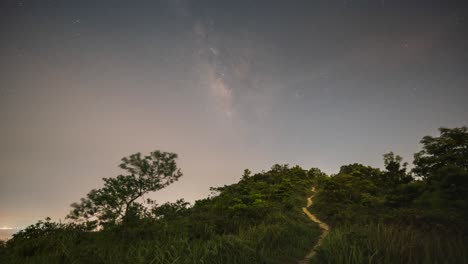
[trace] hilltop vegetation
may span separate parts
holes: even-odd
[[[54,223],[48,219],[41,221],[14,235],[13,239],[0,245],[0,263],[296,263],[312,248],[320,234],[320,229],[301,212],[312,185],[317,191],[311,211],[332,227],[313,259],[312,263],[468,263],[468,128],[462,127],[453,129],[441,128],[439,137],[424,137],[421,142],[424,148],[415,155],[413,170],[408,170],[401,157],[390,152],[384,155],[384,170],[360,164],[344,165],[336,175],[327,175],[316,168],[305,170],[297,166],[275,165],[268,171],[255,174],[246,169],[238,183],[212,189],[212,195],[191,205],[181,199],[176,202],[159,205],[154,201],[140,199],[143,193],[159,190],[182,177],[175,162],[178,155],[156,151],[145,157],[138,154],[123,159],[120,166],[128,174],[104,179],[104,187],[92,191],[78,203],[72,204],[71,223]]]
[[[343,165],[338,174],[328,177],[322,177],[319,182],[321,190],[316,197],[312,210],[322,219],[332,225],[332,230],[317,255],[314,263],[468,263],[468,129],[464,127],[452,129],[441,128],[439,137],[426,136],[422,139],[423,149],[415,155],[413,170],[408,171],[401,158],[391,153],[384,155],[385,171],[359,164]]]
[[[106,184],[104,189],[92,190],[92,196],[81,200],[87,209],[75,211],[79,206],[74,203],[72,215],[76,216],[87,210],[86,221],[69,224],[61,224],[52,222],[48,219],[31,226],[16,235],[0,251],[0,262],[5,263],[292,263],[302,258],[307,251],[315,242],[320,232],[317,226],[306,218],[301,212],[301,207],[305,205],[307,196],[314,177],[322,173],[316,169],[306,171],[298,167],[290,168],[286,165],[274,165],[270,171],[252,175],[247,169],[239,183],[212,189],[213,193],[211,197],[198,201],[192,206],[182,200],[176,202],[158,205],[151,201],[146,208],[141,204],[128,206],[127,214],[112,214],[101,210],[103,203],[97,203],[98,208],[91,206],[89,200],[105,193],[109,194],[117,192]],[[88,232],[98,226],[103,230],[96,232]]]

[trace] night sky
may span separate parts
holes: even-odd
[[[438,127],[468,126],[468,10],[462,1],[358,0],[259,1],[181,0],[151,1],[64,1],[60,0],[22,1],[2,0],[0,9],[0,226],[23,227],[48,216],[57,221],[68,213],[70,204],[85,196],[90,189],[102,186],[101,178],[117,176],[120,158],[136,152],[148,153],[153,150],[176,152],[184,175],[178,182],[150,197],[157,199],[159,203],[184,198],[189,201],[206,197],[210,187],[237,182],[245,167],[257,172],[277,163],[318,167],[328,173],[336,173],[341,165],[358,162],[378,167],[383,167],[382,154],[392,150],[411,163],[413,154],[420,149],[419,140],[425,135],[436,135]]]

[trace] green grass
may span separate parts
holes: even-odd
[[[275,264],[294,263],[303,258],[317,240],[320,233],[318,226],[306,217],[301,209],[306,203],[313,181],[303,169],[282,167],[265,173],[260,173],[232,185],[220,188],[217,196],[197,201],[195,205],[176,214],[161,218],[146,217],[126,225],[119,225],[96,232],[88,232],[65,225],[48,222],[39,223],[0,247],[0,263],[55,264],[53,263],[128,264],[150,263],[155,264],[189,264],[193,263],[216,264],[235,264],[256,263]]]
[[[359,263],[404,263],[408,264],[417,263],[468,263],[468,249],[467,238],[461,235],[445,233],[438,231],[421,231],[409,226],[404,227],[380,224],[371,224],[363,226],[352,225],[337,227],[332,229],[317,252],[316,256],[311,263],[344,263],[348,264]]]
[[[30,257],[18,257],[18,255],[24,256],[25,251],[18,254],[12,254],[13,258],[7,259],[0,259],[0,263],[153,263],[157,264],[184,263],[294,263],[301,258],[314,243],[319,234],[319,230],[299,214],[296,219],[285,217],[278,219],[274,223],[257,225],[244,230],[240,230],[237,234],[218,235],[213,233],[210,239],[191,239],[177,234],[164,236],[159,238],[145,239],[132,238],[128,241],[118,239],[114,234],[101,232],[96,234],[91,233],[78,238],[71,233],[65,233],[61,235],[55,235],[52,243],[50,238],[46,238],[49,244],[47,248],[35,253]],[[35,245],[28,247],[33,249]]]

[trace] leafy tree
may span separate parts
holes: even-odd
[[[244,172],[241,179],[243,180],[247,180],[250,176],[251,178],[251,171],[248,169],[244,169]]]
[[[313,179],[315,185],[320,188],[324,188],[323,187],[328,180],[330,179],[328,175],[320,170],[320,169],[313,167],[307,171],[307,176],[312,179]]]
[[[172,203],[168,202],[161,205],[160,206],[156,205],[151,209],[151,211],[154,217],[158,219],[174,219],[174,218],[186,216],[189,210],[189,208],[190,204],[183,199],[179,199],[174,203]]]
[[[386,170],[383,175],[383,180],[386,188],[394,188],[400,184],[409,183],[412,179],[411,175],[407,173],[407,167],[408,163],[406,162],[402,163],[402,157],[398,155],[394,155],[393,151],[383,155],[385,168]]]
[[[381,172],[379,169],[368,166],[363,165],[361,164],[355,163],[353,164],[345,165],[340,167],[339,175],[340,174],[345,174],[350,175],[357,178],[363,178],[374,181],[380,178],[381,176]]]
[[[281,164],[283,165],[278,164],[274,164],[271,168],[271,172],[277,173],[285,171],[289,169],[289,165],[287,164]]]
[[[423,145],[423,149],[415,155],[413,172],[422,178],[424,183],[424,189],[421,195],[415,199],[415,204],[433,214],[435,220],[444,219],[454,224],[455,220],[463,222],[458,226],[466,226],[468,223],[468,127],[462,127],[460,128],[439,128],[440,134],[438,137],[425,136],[421,141]]]
[[[144,207],[142,203],[136,201],[145,194],[159,190],[178,180],[182,175],[181,171],[177,167],[176,162],[177,154],[159,151],[155,151],[144,157],[139,153],[123,158],[119,167],[128,173],[125,175],[120,175],[115,178],[103,178],[104,184],[103,188],[91,190],[86,197],[81,199],[80,203],[74,203],[70,206],[73,208],[67,218],[79,221],[88,221],[93,220],[102,225],[115,224],[119,222],[137,218],[144,212]]]
[[[444,167],[453,167],[468,171],[468,127],[462,127],[460,128],[439,128],[440,136],[436,137],[426,136],[420,141],[423,145],[423,150],[422,150],[414,155],[414,162],[415,167],[413,171],[415,174],[424,178],[430,178],[438,173],[438,171]]]
[[[408,185],[414,180],[411,174],[407,172],[407,163],[403,161],[402,157],[393,153],[394,152],[390,152],[383,155],[385,168],[386,169],[383,173],[380,185],[382,191],[385,195],[386,203],[387,206],[396,207],[409,204],[419,193],[418,192],[417,185]]]

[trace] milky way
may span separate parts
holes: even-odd
[[[450,127],[468,125],[468,83],[466,72],[468,68],[468,11],[463,1],[241,1],[128,1],[10,1],[0,3],[0,73],[0,226],[24,226],[49,216],[56,220],[67,214],[70,204],[101,184],[101,178],[118,175],[119,158],[139,151],[145,153],[157,149],[178,153],[184,177],[177,183],[150,197],[162,202],[184,198],[189,201],[206,197],[210,187],[237,182],[244,168],[261,171],[276,163],[318,167],[329,173],[337,172],[341,164],[359,162],[382,168],[382,154],[392,150],[411,162],[413,153],[419,150],[418,140],[425,135],[435,135],[439,126]]]

